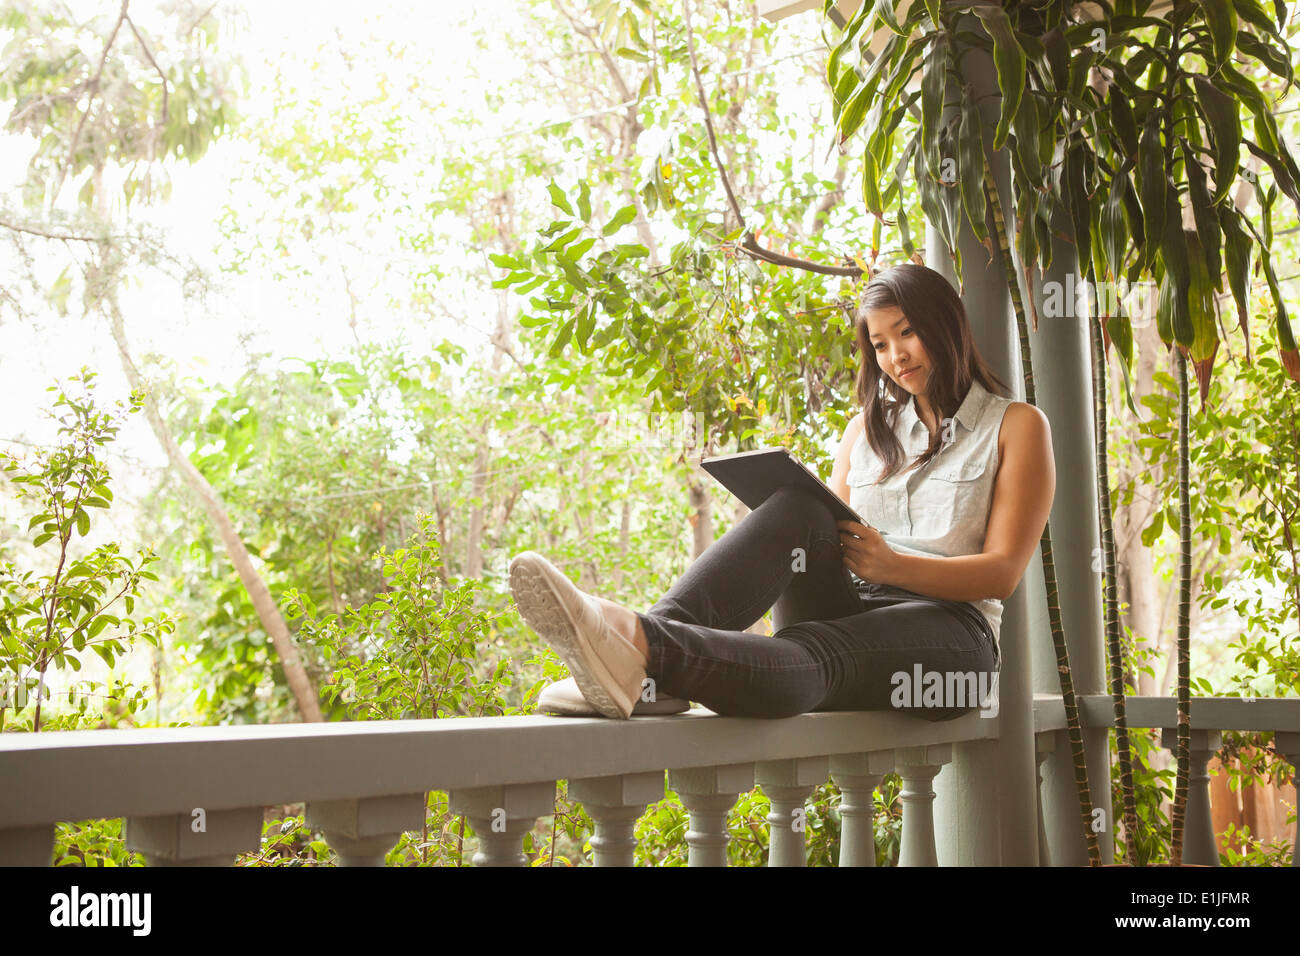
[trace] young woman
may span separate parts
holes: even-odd
[[[539,702],[547,713],[613,716],[684,711],[693,700],[722,715],[779,718],[817,710],[904,710],[931,720],[950,719],[980,705],[1000,665],[1001,602],[1016,589],[1049,517],[1056,484],[1049,424],[1038,408],[1006,398],[1007,388],[979,357],[961,300],[947,279],[926,267],[905,263],[874,277],[867,285],[854,325],[861,361],[855,387],[864,413],[854,417],[842,437],[829,485],[869,523],[839,521],[813,496],[790,488],[778,491],[707,549],[661,599],[643,614],[583,592],[539,553],[524,551],[510,563],[512,593],[525,621],[563,657],[573,678],[548,687]],[[770,607],[775,612],[772,637],[747,632]],[[979,699],[956,700],[973,686],[981,689]]]

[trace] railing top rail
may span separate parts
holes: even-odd
[[[1300,698],[1192,697],[1190,711],[1191,727],[1195,729],[1300,732]],[[1130,696],[1125,700],[1128,726],[1142,728],[1164,728],[1177,726],[1177,706],[1175,697]],[[1039,733],[1067,728],[1061,695],[1035,694],[1034,699],[1034,728]],[[1090,727],[1114,727],[1113,698],[1104,695],[1079,695],[1078,699],[1082,725]]]
[[[822,712],[781,719],[726,718],[700,707],[684,714],[628,720],[534,716],[78,731],[35,734],[0,734],[0,828],[93,818],[187,813],[199,806],[209,810],[457,789],[873,751],[997,737],[999,720],[973,712],[955,720],[934,722],[892,712]]]

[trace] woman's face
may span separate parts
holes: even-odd
[[[876,355],[876,360],[883,373],[913,394],[924,394],[931,367],[919,337],[901,310],[895,306],[870,311],[866,315],[868,340]]]

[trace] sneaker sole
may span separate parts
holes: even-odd
[[[643,701],[638,696],[631,713],[630,717],[647,716],[667,716],[687,712],[691,706],[689,701],[680,698],[668,697],[653,701]],[[560,701],[550,701],[538,705],[538,713],[553,716],[593,717],[601,715],[585,698],[580,701],[574,701],[567,699]]]
[[[510,566],[510,584],[516,603],[526,623],[555,649],[565,661],[584,698],[603,716],[615,719],[628,719],[635,701],[620,703],[606,687],[617,685],[612,677],[582,637],[544,571],[535,566],[530,559],[521,555]]]

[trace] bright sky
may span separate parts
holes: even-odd
[[[239,107],[256,115],[271,110],[269,91],[277,68],[297,88],[323,90],[357,82],[356,75],[342,75],[340,58],[330,56],[337,37],[374,36],[381,44],[418,42],[421,52],[442,67],[437,77],[420,76],[420,82],[436,85],[446,101],[457,104],[478,93],[475,71],[486,71],[507,84],[518,66],[497,51],[476,49],[458,18],[497,23],[511,15],[509,0],[484,0],[473,5],[396,3],[386,0],[365,3],[277,1],[247,5],[242,28],[224,40],[240,49],[250,73],[249,97]],[[138,356],[155,351],[183,363],[181,367],[210,379],[228,379],[240,374],[246,349],[284,355],[335,349],[352,337],[342,312],[331,315],[294,307],[292,285],[256,275],[229,278],[221,295],[202,312],[185,303],[172,283],[153,281],[122,296],[132,345]],[[119,394],[126,389],[113,344],[101,321],[77,318],[75,314],[57,325],[46,319],[28,325],[6,318],[0,326],[0,399],[4,408],[0,438],[48,438],[39,416],[46,399],[45,386],[87,364],[101,371],[103,394]],[[147,214],[169,234],[172,250],[209,263],[220,236],[217,221],[226,202],[257,204],[254,186],[238,182],[240,143],[220,140],[198,165],[174,167],[172,200]],[[29,138],[0,137],[0,187],[16,201],[32,142]],[[393,86],[404,86],[414,65],[392,61],[388,73]],[[149,23],[151,4],[138,0],[131,6],[142,23]],[[508,109],[484,122],[508,123],[512,118]],[[482,338],[465,334],[463,345],[474,346]],[[80,15],[90,4],[72,4]],[[456,335],[450,325],[442,334]]]

